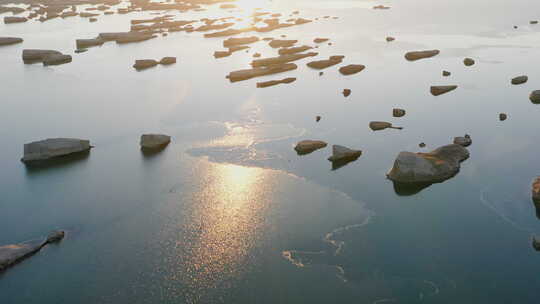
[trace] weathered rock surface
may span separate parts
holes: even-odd
[[[327,38],[315,38],[313,42],[316,43],[323,43],[329,41],[329,39]]]
[[[439,54],[441,52],[438,50],[427,50],[423,51],[417,51],[409,52],[405,54],[405,58],[410,61],[414,61],[427,58],[433,57]]]
[[[144,59],[142,60],[136,60],[135,64],[132,66],[137,70],[142,70],[150,68],[158,65],[159,63],[158,61],[151,59]]]
[[[26,258],[27,258],[41,250],[46,244],[58,242],[63,239],[65,234],[64,231],[54,231],[49,234],[47,238],[43,239],[33,240],[17,244],[15,244],[0,246],[0,272],[12,266]]]
[[[22,23],[28,21],[28,19],[24,17],[20,17],[8,16],[9,17],[4,17],[4,23],[7,24],[18,23]]]
[[[361,150],[356,150],[348,148],[344,146],[337,145],[333,145],[332,150],[332,156],[331,156],[327,159],[332,162],[347,161],[353,161],[357,159],[361,156],[362,152]]]
[[[405,116],[406,112],[404,109],[396,108],[394,108],[392,112],[393,113],[393,117],[401,117]]]
[[[94,38],[92,39],[77,39],[76,41],[76,45],[77,49],[87,48],[89,47],[96,46],[100,46],[104,44],[105,42],[106,41],[99,38]]]
[[[299,41],[297,40],[279,40],[275,39],[275,40],[270,41],[269,46],[273,48],[277,48],[290,47],[297,43]]]
[[[518,76],[514,78],[511,80],[511,84],[516,85],[522,84],[527,82],[528,80],[528,76],[524,75],[520,76]]]
[[[323,141],[313,140],[305,140],[298,142],[294,148],[298,155],[303,155],[311,153],[319,149],[323,148],[327,146],[327,143]]]
[[[342,93],[344,96],[345,97],[351,96],[349,95],[352,93],[351,89],[344,89],[342,92]]]
[[[141,148],[146,149],[159,149],[164,147],[168,145],[171,141],[171,137],[167,135],[159,134],[143,134],[140,139],[140,144]]]
[[[536,205],[540,206],[540,175],[533,180],[531,189],[532,191],[532,199],[535,204]]]
[[[20,43],[24,42],[23,41],[23,39],[14,37],[0,37],[0,46],[9,45]]]
[[[432,95],[437,96],[441,95],[454,90],[457,88],[457,85],[448,85],[446,86],[431,86],[430,91]]]
[[[369,123],[369,127],[374,131],[377,131],[387,129],[389,128],[394,129],[398,129],[400,130],[404,128],[400,127],[394,127],[391,123],[387,122],[379,121],[373,121]]]
[[[294,54],[299,53],[312,49],[312,47],[304,45],[304,46],[295,47],[287,48],[282,48],[279,50],[279,54],[282,55]]]
[[[228,48],[231,47],[241,45],[250,44],[259,41],[259,38],[254,36],[250,37],[238,38],[229,38],[223,42],[223,46]]]
[[[349,64],[351,65],[344,66],[339,69],[339,72],[343,75],[352,75],[360,72],[365,69],[365,66],[360,64]]]
[[[288,84],[293,82],[296,81],[296,78],[289,77],[281,80],[274,80],[263,82],[258,82],[257,84],[257,88],[264,88],[277,85],[280,84]]]
[[[529,96],[529,98],[532,103],[539,104],[540,102],[540,90],[536,90],[532,92],[531,92]]]
[[[91,149],[90,142],[86,140],[70,138],[50,138],[45,140],[33,142],[24,145],[24,154],[21,161],[25,162],[42,161],[77,153],[87,152]]]
[[[37,62],[41,62],[47,57],[53,55],[62,55],[62,53],[54,50],[47,50],[29,49],[25,49],[22,54],[22,58],[25,63]]]
[[[222,58],[227,57],[233,54],[229,51],[215,51],[213,56],[216,58]]]
[[[460,163],[469,157],[469,153],[467,149],[462,146],[455,144],[452,144],[440,147],[428,153],[424,153],[400,152],[394,163],[393,167],[387,175],[392,181],[405,184],[412,184],[433,183],[442,182],[452,177],[458,173],[460,168]]]
[[[532,239],[532,246],[536,251],[540,251],[540,239],[537,239],[539,238],[533,236]]]
[[[251,64],[253,67],[259,67],[277,65],[299,60],[304,58],[317,56],[319,54],[315,52],[308,52],[310,53],[291,54],[283,55],[276,57],[267,58],[261,59],[257,59],[252,61]]]
[[[465,58],[464,61],[463,60],[465,66],[471,66],[475,64],[475,60],[471,58]]]
[[[168,65],[175,64],[177,62],[176,57],[165,57],[163,58],[158,62],[162,65]]]
[[[313,61],[308,63],[307,66],[314,69],[324,69],[338,64],[342,62],[344,58],[344,56],[332,56],[328,59],[324,60]]]
[[[466,134],[465,136],[461,137],[455,137],[453,141],[454,144],[456,144],[460,145],[464,147],[467,147],[471,145],[472,144],[472,140],[469,135]]]
[[[235,82],[249,79],[257,77],[279,73],[297,69],[297,65],[293,63],[287,63],[280,65],[275,65],[252,68],[253,69],[247,69],[230,72],[227,77],[231,82]]]
[[[72,57],[71,55],[59,54],[54,54],[47,56],[43,59],[43,63],[45,66],[54,65],[59,65],[68,63],[72,62]]]

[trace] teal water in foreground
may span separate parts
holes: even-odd
[[[100,32],[129,30],[129,20],[153,16],[148,13],[105,16],[95,23],[76,18],[0,26],[0,36],[21,36],[25,44],[1,47],[0,158],[0,244],[10,244],[42,236],[54,229],[66,229],[67,237],[0,275],[0,303],[465,303],[539,303],[540,254],[531,247],[531,236],[540,234],[540,222],[530,197],[530,183],[540,172],[537,158],[540,138],[537,126],[540,107],[528,101],[529,92],[540,88],[540,25],[529,25],[530,20],[540,19],[539,1],[412,1],[408,3],[361,1],[299,1],[261,1],[258,6],[274,13],[299,10],[302,17],[338,16],[257,36],[274,37],[284,34],[307,45],[316,37],[329,37],[333,45],[320,45],[320,57],[345,54],[344,64],[365,64],[365,71],[345,78],[332,66],[321,76],[300,61],[298,71],[261,78],[265,80],[298,77],[292,84],[256,90],[257,79],[230,84],[224,75],[247,66],[256,51],[269,58],[277,53],[260,42],[247,53],[240,52],[216,61],[212,52],[221,49],[221,39],[203,39],[201,33],[175,33],[146,42],[127,45],[109,43],[75,56],[72,63],[60,66],[24,65],[20,57],[23,48],[55,49],[71,54],[77,38],[91,38]],[[467,133],[472,137],[471,155],[455,178],[406,196],[385,177],[399,151],[429,151]],[[32,169],[19,162],[24,143],[49,137],[88,137],[95,148],[88,155]],[[327,160],[331,147],[300,157],[292,146],[301,139],[317,139],[362,150],[360,159],[334,171]],[[141,133],[168,133],[174,140],[161,154],[143,155],[137,146]],[[136,72],[131,67],[135,59],[178,56],[178,64]],[[441,49],[440,56],[410,63],[402,57],[407,50]],[[390,121],[404,130],[370,131],[367,123],[374,120]],[[178,14],[180,20],[229,15],[223,10]],[[429,94],[429,85],[459,84],[454,92],[436,97]],[[512,87],[510,78],[528,74],[528,83]],[[391,118],[394,106],[408,110],[404,118]],[[463,66],[465,56],[477,60],[473,67]],[[383,2],[392,9],[380,11],[370,8]],[[352,88],[351,97],[344,98],[340,91]],[[500,123],[498,113],[508,113],[509,119]],[[442,69],[453,72],[451,77],[442,78]],[[385,36],[397,37],[395,42],[386,43]]]

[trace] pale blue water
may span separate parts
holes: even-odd
[[[50,48],[73,54],[76,38],[91,38],[100,32],[129,30],[129,20],[148,17],[149,13],[103,16],[94,24],[77,17],[40,23],[0,25],[0,36],[21,36],[25,44],[0,48],[0,81],[2,88],[0,134],[3,143],[0,158],[0,244],[9,244],[42,236],[52,229],[67,229],[67,237],[61,244],[52,246],[0,275],[0,303],[517,303],[538,303],[540,256],[531,246],[531,236],[540,234],[540,222],[530,198],[530,183],[540,172],[536,164],[540,137],[536,129],[540,107],[529,102],[529,92],[540,88],[540,74],[536,64],[540,54],[540,27],[527,24],[540,16],[540,4],[535,1],[347,1],[262,1],[256,5],[277,13],[300,10],[302,17],[339,16],[258,36],[275,38],[282,34],[308,45],[314,37],[329,37],[334,45],[318,47],[319,56],[346,55],[344,63],[365,64],[366,70],[354,76],[342,77],[333,66],[321,77],[299,61],[299,70],[262,79],[299,78],[294,84],[256,90],[257,79],[231,84],[224,78],[228,72],[246,67],[255,51],[267,57],[276,55],[264,43],[256,43],[248,54],[241,52],[217,61],[211,55],[221,48],[221,39],[203,39],[201,33],[175,33],[146,42],[121,46],[111,43],[74,56],[73,62],[59,67],[21,64],[22,48]],[[385,175],[399,151],[420,151],[419,142],[426,142],[428,151],[466,133],[472,135],[471,155],[455,178],[408,196],[398,195]],[[20,161],[23,143],[58,136],[89,138],[95,147],[88,157],[40,169],[27,169]],[[338,170],[331,170],[330,147],[299,158],[292,146],[301,139],[318,139],[363,150],[361,158]],[[137,148],[140,133],[161,132],[171,135],[174,141],[162,152],[147,158]],[[178,56],[178,64],[137,73],[131,67],[135,59]],[[440,48],[442,54],[432,59],[410,63],[402,57],[409,50]],[[372,132],[367,124],[373,120],[388,120],[405,129]],[[458,90],[435,98],[429,94],[429,85],[459,84]],[[181,20],[228,14],[220,9],[179,15]],[[524,74],[530,76],[526,85],[510,86],[510,78]],[[391,118],[394,106],[408,110],[404,118]],[[382,3],[393,7],[386,11],[371,10],[372,6]],[[476,59],[474,67],[463,67],[464,56]],[[510,115],[506,122],[497,121],[500,111]],[[340,95],[344,88],[353,89],[350,98]],[[451,70],[452,77],[442,78],[441,70]],[[389,35],[397,38],[390,44],[383,39]]]

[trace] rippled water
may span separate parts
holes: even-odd
[[[2,152],[0,156],[0,245],[36,238],[57,227],[69,231],[63,243],[50,247],[0,275],[0,303],[489,303],[538,303],[540,258],[531,245],[531,236],[540,234],[540,222],[530,198],[530,182],[540,171],[536,164],[540,137],[536,129],[540,108],[528,100],[529,92],[540,88],[540,73],[535,65],[540,55],[540,25],[529,25],[530,20],[540,19],[539,1],[361,1],[346,0],[242,1],[246,17],[257,7],[276,13],[299,10],[301,18],[335,17],[256,36],[273,37],[284,34],[307,45],[316,37],[330,37],[332,44],[319,46],[320,57],[345,54],[344,64],[365,64],[365,71],[346,78],[330,67],[322,77],[299,61],[299,70],[260,79],[299,78],[295,83],[257,90],[257,79],[230,84],[224,75],[247,66],[254,51],[270,58],[276,52],[259,42],[247,53],[240,52],[216,61],[211,54],[221,48],[221,39],[203,39],[201,33],[175,33],[146,42],[124,45],[109,43],[74,56],[73,63],[61,66],[23,65],[20,56],[23,48],[51,48],[72,54],[76,38],[91,38],[100,32],[129,30],[129,20],[150,17],[150,13],[104,16],[94,23],[76,18],[0,26],[0,36],[21,36],[25,44],[0,48],[1,118]],[[471,156],[456,177],[411,195],[397,194],[385,175],[399,151],[419,151],[418,143],[427,143],[426,152],[466,133],[472,136]],[[95,147],[88,156],[42,168],[27,168],[19,162],[24,142],[59,136],[89,138]],[[298,157],[292,148],[301,139],[318,139],[363,150],[361,158],[335,171],[328,162],[331,147]],[[160,154],[145,156],[138,149],[139,135],[150,132],[162,132],[173,136],[173,142]],[[178,64],[136,73],[131,67],[135,59],[178,56]],[[410,63],[402,57],[407,50],[441,49],[439,57]],[[226,10],[212,10],[179,14],[179,20],[227,16]],[[373,132],[367,126],[370,120],[390,121],[405,129]],[[458,84],[458,90],[435,98],[429,94],[429,85]],[[527,84],[512,86],[509,79],[522,74],[530,76]],[[408,110],[404,118],[391,118],[394,106]],[[476,58],[474,67],[464,67],[463,57]],[[371,10],[377,4],[390,5],[390,10]],[[344,88],[353,89],[350,98],[340,95]],[[510,116],[504,123],[497,119],[502,111]],[[453,76],[443,79],[440,71],[450,70]],[[396,36],[396,41],[387,44],[385,36]]]

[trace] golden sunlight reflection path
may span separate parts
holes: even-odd
[[[190,294],[186,296],[190,302],[198,302],[200,297],[213,290],[230,288],[242,275],[252,263],[249,263],[250,255],[267,228],[265,213],[270,206],[275,180],[272,171],[256,168],[251,168],[228,164],[208,166],[203,178],[203,188],[192,196],[192,207],[187,215],[184,240],[178,247],[184,247],[184,260],[180,268],[183,284],[186,284]]]

